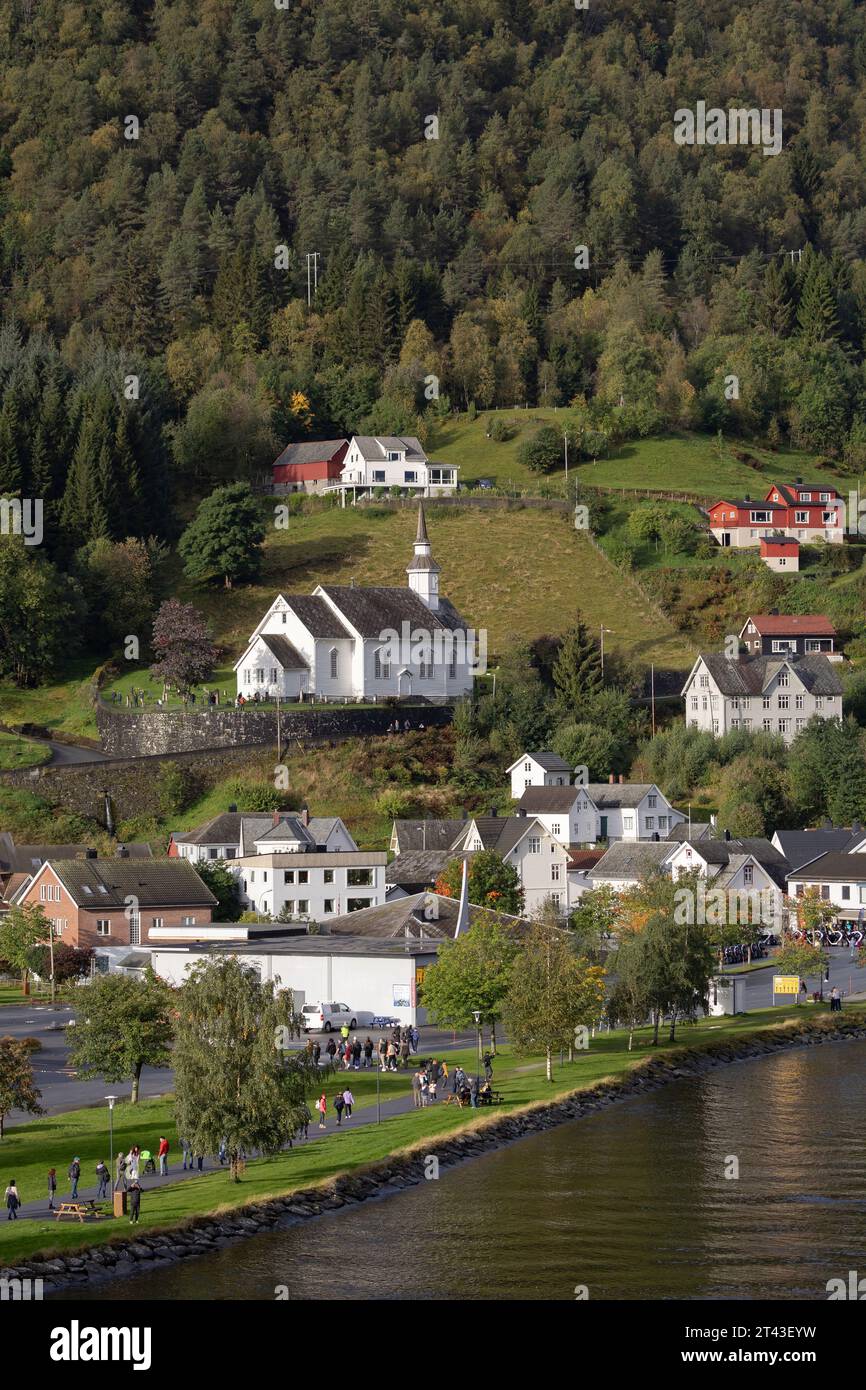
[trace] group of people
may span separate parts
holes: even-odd
[[[338,1091],[333,1100],[333,1106],[337,1119],[337,1126],[341,1125],[344,1112],[347,1118],[351,1117],[355,1101],[353,1094],[347,1086],[344,1090]],[[328,1106],[326,1092],[323,1090],[315,1106],[317,1112],[319,1116],[318,1125],[320,1129],[326,1129],[326,1117]],[[302,1136],[307,1138],[309,1119],[301,1124]]]
[[[487,1051],[482,1059],[485,1075],[483,1083],[478,1075],[469,1075],[459,1064],[450,1072],[446,1061],[433,1058],[421,1063],[412,1078],[413,1102],[415,1108],[423,1108],[437,1101],[440,1087],[447,1094],[449,1079],[451,1094],[459,1099],[462,1104],[468,1104],[473,1108],[488,1102],[492,1094],[492,1055]]]
[[[344,1070],[359,1070],[372,1067],[374,1051],[377,1055],[381,1070],[397,1071],[399,1067],[408,1068],[410,1055],[417,1050],[420,1035],[417,1028],[406,1026],[395,1026],[389,1040],[383,1034],[376,1045],[368,1034],[362,1042],[357,1034],[350,1039],[348,1026],[343,1025],[339,1043],[331,1036],[324,1050],[327,1057],[333,1066],[341,1065]],[[320,1064],[323,1050],[320,1041],[310,1039],[307,1044],[307,1052],[316,1066]]]

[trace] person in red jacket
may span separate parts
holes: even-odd
[[[165,1136],[160,1136],[158,1148],[159,1170],[161,1176],[167,1176],[167,1160],[170,1145]]]

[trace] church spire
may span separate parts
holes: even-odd
[[[423,502],[419,502],[418,518],[413,558],[407,569],[409,588],[418,595],[428,608],[435,611],[439,605],[438,577],[442,570],[433,557],[427,530]]]

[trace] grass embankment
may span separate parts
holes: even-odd
[[[350,1120],[338,1132],[330,1109],[327,1134],[316,1142],[272,1158],[248,1162],[242,1183],[234,1184],[224,1169],[159,1189],[159,1178],[147,1178],[139,1230],[152,1231],[179,1226],[192,1217],[234,1208],[332,1180],[338,1174],[353,1172],[421,1142],[462,1128],[485,1123],[515,1109],[550,1100],[627,1072],[648,1057],[668,1057],[696,1046],[745,1038],[789,1020],[813,1018],[830,1012],[825,1005],[783,1007],[725,1019],[707,1019],[680,1031],[678,1042],[651,1048],[649,1029],[638,1032],[633,1053],[627,1051],[627,1035],[622,1031],[599,1035],[573,1063],[554,1066],[554,1083],[546,1083],[541,1059],[515,1058],[508,1047],[502,1050],[495,1067],[495,1086],[505,1094],[505,1103],[490,1112],[476,1112],[438,1105],[353,1129]],[[67,1168],[73,1156],[79,1155],[88,1187],[98,1158],[108,1156],[107,1110],[84,1110],[33,1121],[9,1131],[0,1148],[0,1185],[15,1177],[24,1201],[43,1197],[47,1168],[57,1167],[61,1197],[68,1189]],[[130,1235],[129,1223],[112,1219],[94,1225],[58,1224],[53,1220],[0,1223],[0,1263],[12,1264],[29,1255],[73,1250]],[[171,1098],[115,1107],[114,1152],[135,1142],[154,1149],[160,1132],[172,1142],[173,1167],[179,1162]],[[351,1072],[349,1082],[361,1109],[375,1104],[375,1077]],[[383,1095],[409,1089],[408,1074],[383,1075]],[[458,1060],[472,1068],[476,1054],[467,1051],[447,1054],[449,1068]],[[335,1076],[324,1086],[330,1101],[337,1088]],[[866,1005],[851,1005],[845,1011],[863,1016]]]
[[[51,756],[51,749],[44,744],[33,741],[14,734],[0,732],[0,771],[10,770],[22,767],[37,766],[47,761]]]
[[[20,983],[2,983],[0,987],[0,1005],[18,1004],[29,1005],[36,1003],[42,1003],[50,998],[50,993],[34,990],[28,995],[23,994]]]
[[[24,724],[40,725],[72,742],[81,737],[93,740],[99,739],[90,698],[90,692],[96,663],[91,658],[71,663],[58,682],[25,689],[21,689],[8,680],[0,681],[0,723],[14,728]]]

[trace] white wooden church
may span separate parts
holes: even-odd
[[[311,595],[279,594],[252,634],[248,646],[236,664],[237,692],[246,699],[274,698],[369,702],[390,697],[423,697],[438,704],[471,693],[477,658],[473,654],[474,636],[450,602],[439,593],[440,565],[433,559],[422,502],[419,506],[413,557],[407,569],[408,583],[406,588],[318,585]]]

